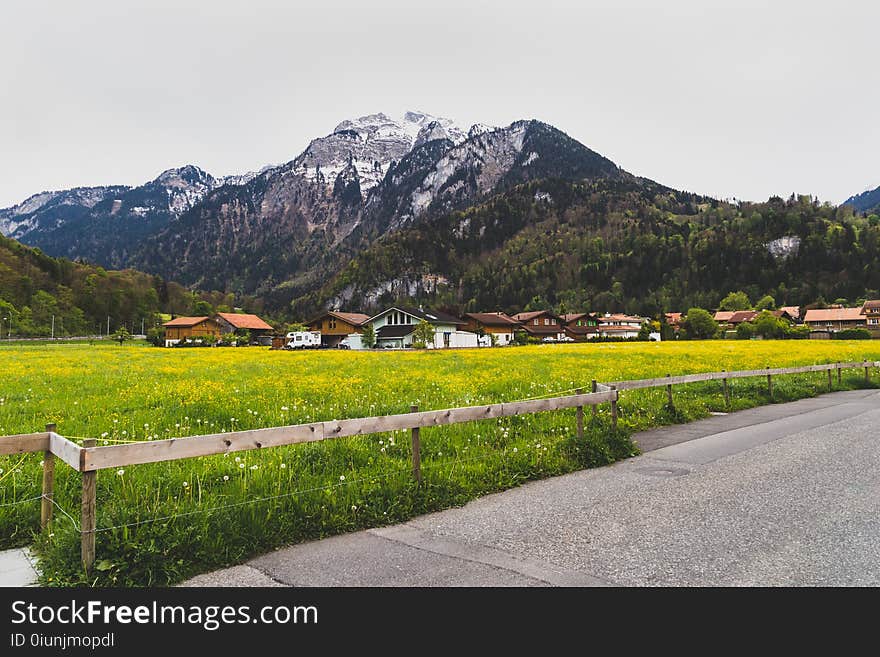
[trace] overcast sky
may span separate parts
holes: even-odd
[[[465,125],[480,122],[501,126],[521,118],[537,118],[555,126],[634,173],[674,187],[721,197],[762,200],[773,194],[809,193],[834,203],[880,183],[880,73],[877,43],[880,3],[823,2],[820,8],[794,2],[725,2],[529,1],[481,2],[437,1],[267,1],[3,0],[0,15],[0,207],[11,205],[38,191],[84,185],[143,183],[167,168],[193,162],[215,175],[238,173],[293,159],[315,137],[329,133],[340,120],[381,111],[392,114],[412,109],[450,117]]]

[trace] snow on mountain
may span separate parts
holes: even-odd
[[[466,168],[473,174],[478,194],[484,194],[491,190],[513,165],[523,148],[523,142],[529,123],[525,121],[519,121],[506,128],[496,129],[489,132],[471,131],[472,135],[464,142],[452,148],[439,160],[434,169],[424,179],[421,185],[412,194],[412,215],[416,216],[426,209],[434,200],[444,196],[454,196],[458,190],[467,185],[466,177],[454,175]]]
[[[18,205],[0,210],[0,234],[18,239],[40,225],[39,216],[46,213],[63,214],[65,206],[91,209],[105,199],[108,195],[129,188],[122,186],[110,187],[83,187],[67,190],[42,192],[30,197]],[[58,227],[63,221],[56,218],[51,223],[51,228]]]
[[[454,143],[460,143],[467,138],[467,134],[450,119],[410,111],[398,118],[392,118],[382,112],[340,122],[329,136],[313,140],[305,151],[290,164],[290,172],[304,176],[309,181],[323,185],[331,190],[335,185],[336,178],[350,163],[357,171],[361,193],[365,194],[382,180],[390,167],[401,159],[416,146],[434,139],[446,139]]]
[[[148,185],[163,187],[167,196],[167,210],[174,215],[178,215],[194,206],[208,193],[220,185],[219,181],[203,170],[193,165],[187,165],[183,167],[166,170]],[[158,210],[165,208],[154,208]]]
[[[279,168],[283,165],[271,164],[263,167],[257,171],[251,171],[241,174],[234,174],[218,178],[218,186],[230,185],[231,186],[243,186],[252,180],[268,171]]]

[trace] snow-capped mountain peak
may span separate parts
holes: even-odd
[[[351,163],[357,172],[361,192],[366,193],[380,182],[393,164],[399,161],[415,147],[430,140],[445,139],[457,144],[465,140],[468,135],[453,120],[421,112],[409,111],[398,117],[392,117],[384,113],[371,114],[340,122],[330,135],[312,141],[308,148],[292,163],[291,170],[311,181],[325,185],[329,189],[333,189],[338,175]]]

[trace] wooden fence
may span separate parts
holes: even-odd
[[[99,447],[94,439],[85,440],[81,446],[56,433],[54,424],[47,425],[44,432],[0,437],[0,456],[44,452],[42,490],[41,527],[44,531],[52,520],[53,508],[55,457],[82,473],[81,537],[83,565],[87,573],[91,571],[95,558],[96,510],[96,471],[103,469],[260,449],[360,435],[410,429],[412,444],[412,468],[414,480],[420,481],[420,429],[425,428],[572,408],[576,408],[577,437],[583,439],[584,407],[591,406],[595,415],[599,404],[610,402],[612,426],[617,427],[619,391],[666,386],[669,405],[673,404],[672,386],[721,379],[726,403],[730,403],[729,379],[767,376],[768,395],[772,398],[772,376],[827,371],[829,390],[833,388],[832,372],[836,370],[839,384],[844,369],[864,368],[866,382],[870,382],[870,367],[880,367],[880,362],[863,361],[785,368],[738,371],[726,371],[606,383],[592,382],[592,392],[540,399],[419,412],[417,405],[409,413],[321,422]]]

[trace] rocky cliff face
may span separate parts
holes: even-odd
[[[415,111],[396,118],[380,113],[341,122],[328,136],[314,139],[299,156],[287,163],[250,174],[218,179],[194,166],[168,170],[142,187],[105,187],[37,195],[17,207],[0,211],[0,229],[53,254],[86,258],[111,267],[131,266],[201,287],[265,295],[280,305],[317,288],[365,247],[385,235],[430,215],[463,208],[522,182],[550,176],[571,179],[628,177],[614,164],[552,127],[537,121],[519,121],[501,129],[479,124],[466,131],[450,120]]]

